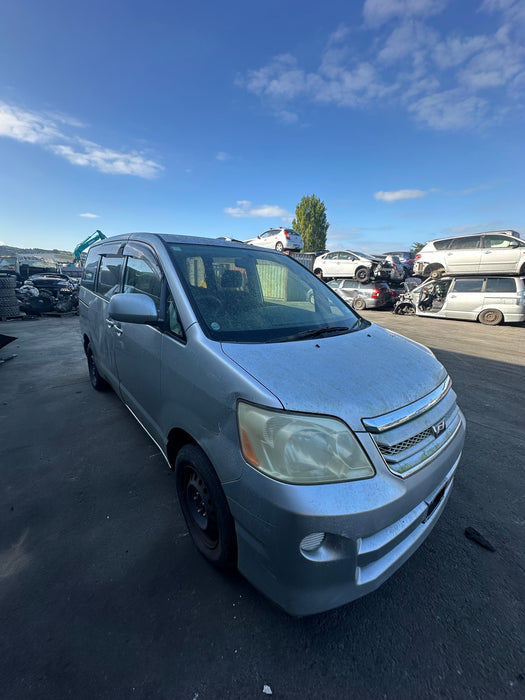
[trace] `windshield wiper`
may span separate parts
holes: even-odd
[[[320,337],[324,335],[328,335],[333,333],[337,334],[342,333],[349,332],[350,328],[347,326],[328,326],[317,329],[313,329],[301,332],[280,338],[274,339],[268,342],[290,342],[304,339]]]

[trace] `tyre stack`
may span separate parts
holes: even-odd
[[[19,305],[15,294],[16,280],[15,276],[0,276],[0,320],[4,320],[7,318],[20,316]]]

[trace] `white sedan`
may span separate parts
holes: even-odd
[[[335,251],[326,253],[316,258],[314,264],[314,273],[317,274],[321,273],[323,277],[332,278],[342,278],[347,277],[354,278],[360,281],[368,281],[371,277],[373,268],[379,260],[365,254],[346,250],[341,251]]]

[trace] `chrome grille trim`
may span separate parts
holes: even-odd
[[[428,428],[418,434],[413,436],[410,438],[391,446],[383,445],[377,441],[377,445],[382,455],[386,457],[394,456],[412,447],[413,447],[427,439],[433,437],[432,429]]]
[[[363,418],[362,423],[369,433],[380,433],[396,427],[412,420],[426,412],[441,401],[451,388],[451,380],[449,376],[434,390],[425,396],[411,404],[395,411],[375,418]]]

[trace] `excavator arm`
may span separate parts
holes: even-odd
[[[107,237],[99,230],[97,230],[87,238],[77,245],[74,250],[74,256],[75,262],[81,261],[80,260],[81,253],[93,244],[99,240],[105,239]]]

